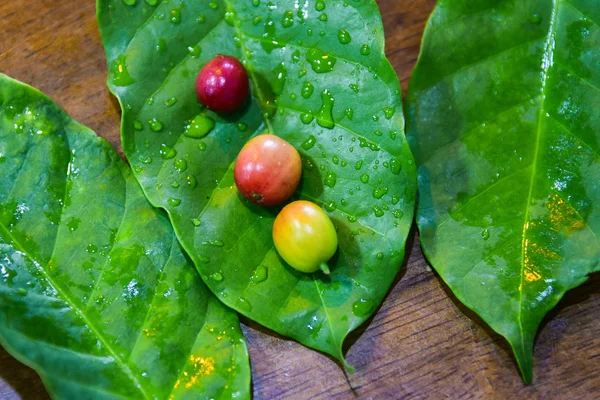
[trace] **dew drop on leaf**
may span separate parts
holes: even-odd
[[[281,23],[284,28],[288,28],[292,26],[293,26],[293,12],[288,10],[283,15]]]
[[[156,5],[158,0],[145,0],[146,4],[151,5],[149,6],[154,6]]]
[[[265,281],[268,277],[268,271],[267,267],[263,265],[259,265],[253,272],[252,276],[251,277],[251,281],[253,284],[257,284]]]
[[[152,131],[156,132],[160,132],[163,128],[163,126],[162,122],[155,118],[153,119],[148,121],[150,127]]]
[[[324,184],[327,186],[332,188],[335,187],[337,180],[337,176],[335,172],[331,171],[329,171],[326,175],[324,179]]]
[[[343,44],[349,44],[351,41],[351,37],[349,33],[345,30],[344,29],[340,29],[338,32],[337,36],[340,43]]]
[[[136,0],[123,0],[123,3],[128,6],[134,6],[136,4]]]
[[[140,131],[143,129],[143,124],[139,121],[136,120],[134,123],[134,129]]]
[[[193,120],[188,123],[185,127],[184,135],[191,138],[199,139],[204,137],[212,131],[215,126],[215,121],[210,117],[205,115],[199,114]]]
[[[183,159],[177,159],[174,161],[174,165],[176,169],[180,172],[182,172],[186,170],[187,168],[187,161]]]
[[[309,135],[309,137],[302,143],[301,147],[305,150],[309,150],[314,147],[315,143],[316,145],[316,140],[315,136],[311,135]]]
[[[482,235],[483,240],[488,240],[490,236],[489,230],[488,229],[484,229],[482,232],[481,237]]]
[[[275,95],[280,95],[283,91],[283,90],[288,72],[283,62],[281,62],[273,71],[274,77],[272,83],[272,90]]]
[[[115,60],[113,62],[110,69],[113,85],[121,87],[128,86],[134,83],[134,79],[130,75],[127,68],[125,55],[121,55]]]
[[[324,1],[322,0],[317,0],[316,4],[315,2],[315,7],[316,11],[323,11],[326,7],[326,5]]]
[[[300,118],[302,123],[306,124],[310,124],[313,121],[314,117],[312,114],[308,113],[303,113],[305,114],[301,114]]]
[[[375,303],[371,300],[365,299],[361,299],[353,303],[352,311],[355,316],[359,317],[363,317],[371,313],[375,305]]]
[[[312,96],[312,95],[314,91],[314,86],[309,82],[304,82],[301,90],[301,94],[303,98],[307,99]]]
[[[218,272],[216,272],[212,274],[211,273],[210,278],[218,282],[222,281],[223,280],[223,276],[222,273]]]
[[[162,144],[160,149],[159,152],[162,158],[165,159],[170,159],[174,158],[177,153],[177,152],[174,148],[170,147],[165,144]]]
[[[365,44],[364,43],[360,50],[360,53],[363,55],[369,55],[371,51],[369,45]]]
[[[249,312],[252,310],[252,307],[249,301],[246,299],[242,297],[239,297],[236,302],[236,306],[240,309],[244,311]]]
[[[321,126],[328,129],[332,129],[335,125],[332,112],[335,100],[329,91],[330,90],[326,90],[321,93],[322,105],[317,115],[317,123]]]
[[[375,199],[381,199],[384,195],[388,193],[388,188],[384,187],[378,187],[374,189],[372,195]]]
[[[323,14],[320,14],[318,18],[319,20],[324,22],[328,21],[328,15],[325,13],[321,13]]]
[[[180,205],[181,203],[181,199],[173,198],[169,198],[167,201],[168,205],[172,207],[176,207]]]
[[[317,73],[328,73],[332,71],[334,67],[337,60],[334,56],[327,54],[320,50],[316,49],[312,49],[307,52],[306,59],[311,65],[312,69]]]
[[[384,211],[378,206],[373,206],[372,208],[376,217],[382,217],[384,215]]]

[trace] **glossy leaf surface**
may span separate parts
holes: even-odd
[[[441,0],[429,22],[424,39],[422,52],[409,89],[407,130],[419,169],[419,201],[417,218],[424,250],[429,260],[461,301],[476,312],[494,329],[510,342],[526,383],[532,379],[532,349],[537,329],[544,315],[555,306],[566,291],[583,283],[589,274],[599,269],[600,197],[600,144],[600,8],[596,0],[570,0],[480,1]]]
[[[38,91],[0,74],[0,344],[21,361],[37,370],[53,398],[76,399],[148,399],[249,398],[250,371],[247,351],[236,314],[224,307],[205,286],[180,248],[167,218],[149,205],[129,168],[107,142],[70,118],[54,103]]]
[[[110,71],[108,84],[123,106],[122,133],[125,151],[151,203],[168,211],[178,236],[207,283],[223,302],[264,326],[343,360],[341,349],[345,336],[370,316],[379,305],[402,265],[405,242],[411,225],[416,187],[416,169],[404,136],[400,89],[396,75],[383,53],[384,40],[381,19],[375,1],[348,2],[324,1],[187,1],[141,2],[129,7],[120,0],[100,0],[98,15]],[[250,137],[267,131],[284,138],[300,151],[304,165],[303,180],[295,197],[314,201],[326,209],[339,232],[339,253],[330,261],[331,277],[298,273],[281,260],[272,243],[271,230],[278,209],[264,209],[249,203],[236,190],[233,177],[234,159]],[[253,95],[246,108],[234,116],[223,117],[199,108],[193,85],[198,71],[219,52],[241,58],[250,74]],[[207,117],[216,122],[210,133],[206,128]]]

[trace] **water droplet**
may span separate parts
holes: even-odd
[[[334,105],[335,100],[330,93],[329,90],[326,90],[321,93],[322,105],[317,115],[317,123],[321,126],[328,129],[332,129],[335,125],[333,118],[332,110]]]
[[[282,46],[276,39],[276,27],[274,22],[270,19],[264,23],[264,29],[263,40],[260,41],[261,45],[266,52],[270,54],[274,49]]]
[[[323,11],[326,7],[326,5],[324,1],[322,0],[317,0],[317,2],[315,4],[315,9],[318,11]]]
[[[533,23],[534,24],[539,24],[541,23],[543,19],[541,14],[537,13],[533,13],[535,14],[531,14],[528,18],[529,22]]]
[[[212,274],[211,273],[210,278],[218,282],[222,281],[223,280],[223,276],[221,272],[216,272]]]
[[[208,4],[211,9],[217,9],[219,5],[218,4],[217,2],[213,1],[209,2]]]
[[[389,120],[392,118],[395,112],[395,108],[391,107],[386,107],[382,109],[384,110],[383,111],[386,119]]]
[[[116,86],[122,87],[130,85],[135,82],[133,78],[129,74],[126,63],[126,55],[121,55],[118,59],[114,60],[111,66],[110,70],[112,78],[112,83]]]
[[[363,160],[358,160],[355,166],[356,171],[361,169],[363,164]]]
[[[197,218],[192,218],[191,220],[192,224],[196,227],[199,227],[201,224],[201,220]]]
[[[384,211],[378,206],[373,206],[372,208],[376,217],[382,217],[384,215]]]
[[[228,8],[225,13],[224,18],[225,22],[230,26],[234,26],[235,24],[236,13],[234,9],[230,8]]]
[[[351,223],[355,223],[357,221],[357,217],[356,216],[348,215],[347,220]]]
[[[349,86],[354,92],[358,93],[359,91],[359,86],[356,84],[349,84]]]
[[[128,6],[134,6],[136,4],[136,0],[123,0],[123,3]]]
[[[314,147],[315,143],[316,145],[316,140],[315,136],[311,135],[309,135],[309,137],[302,143],[301,147],[305,150],[309,150]]]
[[[260,0],[252,0],[252,4],[255,8],[256,7],[260,6]]]
[[[354,110],[351,108],[349,108],[345,110],[344,113],[349,120],[352,120],[354,115]]]
[[[193,45],[195,46],[190,46],[188,47],[188,51],[191,57],[193,58],[197,58],[201,55],[202,49],[200,46],[201,45]]]
[[[388,188],[386,187],[378,187],[373,190],[372,196],[377,199],[381,199],[384,195],[388,193]]]
[[[393,216],[398,219],[401,219],[403,216],[404,215],[402,211],[397,209],[396,209],[392,211]]]
[[[162,144],[160,149],[159,152],[163,159],[170,159],[174,158],[177,153],[175,149],[170,147],[165,144]]]
[[[169,198],[167,201],[168,205],[172,207],[176,207],[180,205],[181,203],[181,199],[173,198]]]
[[[364,138],[359,138],[360,146],[362,148],[368,148],[374,151],[379,151],[380,149],[378,145],[369,141]]]
[[[196,22],[201,24],[205,22],[206,21],[206,17],[204,15],[200,15],[196,18]]]
[[[488,229],[485,229],[482,231],[482,235],[481,235],[484,240],[488,240],[490,236],[489,230]]]
[[[292,26],[293,26],[293,12],[288,10],[283,15],[281,23],[284,28],[288,28]]]
[[[336,210],[337,208],[337,204],[335,201],[331,201],[331,202],[325,204],[325,210],[329,212],[332,212]]]
[[[203,240],[202,245],[218,247],[224,247],[224,242],[221,240],[215,240],[211,241],[204,241]]]
[[[140,131],[143,129],[143,124],[139,121],[135,121],[134,124],[134,129]]]
[[[245,298],[241,297],[239,297],[236,302],[236,307],[239,309],[243,311],[250,312],[252,309],[252,307],[250,303]]]
[[[171,10],[170,15],[170,19],[171,23],[175,24],[179,24],[181,21],[181,13],[182,5],[179,7],[175,8]]]
[[[333,188],[336,185],[337,177],[336,173],[332,171],[331,171],[327,173],[324,180],[324,184],[329,187]]]
[[[151,5],[149,6],[154,6],[156,5],[158,0],[145,0],[146,4]]]
[[[339,157],[336,155],[335,154],[332,158],[333,163],[337,165],[338,163],[339,165]]]
[[[390,160],[390,169],[393,174],[397,175],[399,174],[401,170],[401,166],[400,161],[396,158],[395,157]]]
[[[180,172],[182,172],[186,170],[187,168],[187,161],[184,159],[177,159],[174,161],[174,165],[176,169]]]
[[[369,55],[371,51],[369,45],[365,44],[364,43],[360,50],[360,53],[363,55]]]
[[[306,124],[310,124],[313,121],[314,117],[312,114],[308,113],[303,113],[305,114],[301,114],[300,118],[302,123]]]
[[[327,22],[328,20],[328,15],[325,13],[323,13],[319,15],[318,19],[323,22]]]
[[[303,69],[299,71],[298,74],[298,78],[301,78],[307,74],[307,70]]]
[[[186,183],[189,188],[194,189],[197,185],[197,181],[195,177],[191,175],[188,175],[186,179]]]
[[[400,200],[399,196],[395,195],[392,195],[392,204],[395,205],[400,201]]]
[[[384,258],[384,254],[382,252],[378,252],[380,253],[377,253],[376,257],[378,260],[382,260]]]
[[[325,53],[320,50],[316,49],[312,49],[307,52],[306,59],[311,65],[312,69],[317,73],[327,73],[332,71],[334,67],[337,60],[334,56]]]
[[[274,76],[272,83],[272,90],[275,95],[280,95],[283,91],[283,90],[288,72],[283,62],[282,62],[273,70]]]
[[[155,118],[153,119],[148,121],[150,127],[152,131],[156,132],[160,132],[163,128],[163,126],[162,122]]]
[[[159,37],[158,42],[155,48],[158,53],[163,53],[166,49],[167,43],[166,45],[166,41],[164,38],[160,38]]]
[[[314,86],[309,82],[304,82],[301,90],[301,94],[303,98],[307,99],[312,96],[312,95],[314,91]]]
[[[180,186],[178,182],[174,181],[172,182],[171,182],[170,186],[173,188],[178,188]]]
[[[370,178],[370,176],[368,174],[364,173],[360,178],[361,182],[367,184]]]
[[[361,299],[353,303],[353,306],[352,311],[355,316],[359,317],[363,317],[370,314],[373,310],[375,307],[375,303],[373,300],[365,299]]]
[[[251,281],[253,284],[257,284],[262,282],[266,280],[268,277],[268,270],[266,266],[262,265],[260,265],[254,270],[252,275],[251,277]]]
[[[340,43],[343,44],[347,44],[351,42],[351,37],[349,33],[345,30],[344,29],[340,29],[338,32],[337,36]]]
[[[142,164],[151,164],[153,160],[152,159],[151,157],[145,157],[141,155],[140,154],[139,159]]]
[[[191,121],[185,126],[185,130],[184,132],[185,136],[196,139],[199,139],[204,137],[214,129],[215,125],[215,121],[210,117],[205,115],[199,114]]]

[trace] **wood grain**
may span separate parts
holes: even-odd
[[[252,360],[254,394],[256,399],[343,399],[350,398],[397,399],[402,398],[585,399],[600,398],[600,284],[600,275],[596,274],[583,286],[569,293],[545,321],[538,337],[535,350],[535,381],[527,387],[523,384],[506,342],[460,304],[426,263],[414,236],[408,248],[406,265],[377,314],[346,342],[348,361],[356,367],[356,373],[347,377],[333,360],[245,320],[243,328],[248,339]],[[91,0],[8,0],[0,3],[0,71],[34,86],[51,96],[75,118],[109,140],[119,150],[119,106],[105,87],[106,67],[95,17],[95,2]],[[423,28],[435,0],[380,0],[387,39],[387,53],[401,79],[405,91],[418,53]],[[0,349],[0,399],[48,399],[47,395],[38,376]]]

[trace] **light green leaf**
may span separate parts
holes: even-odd
[[[123,107],[122,135],[125,151],[150,202],[168,211],[180,241],[191,256],[209,287],[229,306],[269,328],[342,360],[342,343],[347,334],[366,320],[382,301],[402,264],[405,243],[411,225],[416,187],[416,169],[402,130],[404,124],[398,78],[384,55],[384,37],[380,15],[375,1],[302,1],[162,1],[153,6],[141,1],[130,7],[119,0],[99,0],[98,17],[110,71],[108,83]],[[262,209],[241,198],[235,187],[232,173],[235,157],[250,137],[268,131],[287,140],[300,150],[304,165],[303,181],[296,197],[318,202],[329,213],[339,233],[339,252],[330,262],[332,276],[299,274],[284,263],[275,251],[271,236],[272,224],[278,209]],[[250,73],[253,97],[246,108],[234,116],[219,116],[200,108],[195,92],[195,80],[200,68],[219,52],[241,58]],[[186,134],[186,127],[206,118],[215,119],[215,127],[202,140]]]
[[[128,167],[106,141],[72,119],[40,92],[0,74],[0,344],[21,361],[37,370],[51,395],[59,399],[120,399],[249,398],[250,371],[247,350],[236,315],[222,306],[204,285],[180,248],[167,218],[149,205]]]
[[[591,272],[599,271],[600,249],[598,238],[600,231],[600,145],[600,8],[597,0],[535,0],[513,1],[481,0],[441,0],[434,12],[425,32],[422,52],[409,89],[407,130],[419,169],[420,194],[417,219],[424,251],[432,264],[461,301],[476,312],[496,331],[504,336],[512,346],[525,381],[531,381],[533,344],[539,324],[567,291],[583,283]]]

